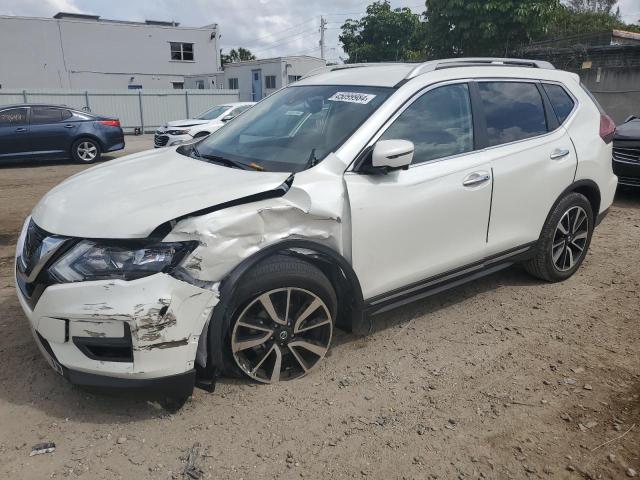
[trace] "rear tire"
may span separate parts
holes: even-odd
[[[78,163],[90,164],[100,159],[101,153],[101,149],[100,145],[96,140],[89,138],[80,138],[74,142],[71,148],[71,155],[74,161]]]
[[[309,263],[289,255],[278,255],[261,262],[244,276],[230,304],[231,319],[224,335],[225,361],[225,373],[236,376],[245,376],[262,383],[270,383],[297,378],[305,375],[323,360],[330,346],[337,309],[337,300],[335,292],[330,282],[320,269]]]
[[[550,282],[556,282],[564,280],[572,276],[583,262],[589,247],[594,227],[594,214],[590,203],[586,197],[580,193],[572,192],[561,199],[555,206],[548,218],[542,230],[536,249],[535,256],[524,264],[524,268],[532,275],[540,279]]]

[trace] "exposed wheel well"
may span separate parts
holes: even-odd
[[[103,151],[104,147],[100,139],[90,134],[82,134],[73,139],[72,145],[71,143],[71,148],[73,148],[77,142],[84,139],[88,139],[93,141],[97,143],[100,148],[101,151]]]
[[[575,187],[570,190],[572,191],[584,195],[589,201],[592,207],[594,217],[598,216],[600,209],[601,198],[599,189],[595,183],[590,181],[585,181],[583,182],[576,182]]]
[[[194,138],[197,138],[206,136],[210,135],[210,132],[204,131],[203,131],[196,133],[194,136]]]

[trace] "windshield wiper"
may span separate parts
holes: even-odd
[[[307,161],[305,165],[304,170],[314,167],[318,162],[318,160],[315,154],[316,148],[313,148],[311,151]]]
[[[201,154],[198,150],[195,144],[189,145],[190,149],[189,156],[195,155],[196,158],[202,159],[207,161],[219,163],[225,166],[232,168],[237,168],[245,170],[255,170],[262,171],[265,169],[256,163],[247,164],[229,159],[221,156],[215,155]]]

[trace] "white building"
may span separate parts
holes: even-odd
[[[224,65],[224,74],[191,75],[185,78],[185,88],[215,88],[238,89],[241,101],[258,101],[276,90],[297,80],[306,73],[326,65],[325,60],[316,57],[306,56],[289,56],[232,63]]]
[[[160,89],[183,88],[184,76],[209,72],[220,73],[220,53],[218,47],[219,30],[216,23],[199,28],[181,27],[175,22],[154,21],[134,22],[103,19],[98,16],[80,14],[58,13],[52,18],[0,16],[0,84],[0,88],[77,88],[94,89],[151,88]]]

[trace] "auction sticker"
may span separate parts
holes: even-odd
[[[337,92],[328,99],[330,101],[335,101],[353,103],[363,104],[367,104],[377,96],[377,95],[354,92]]]

